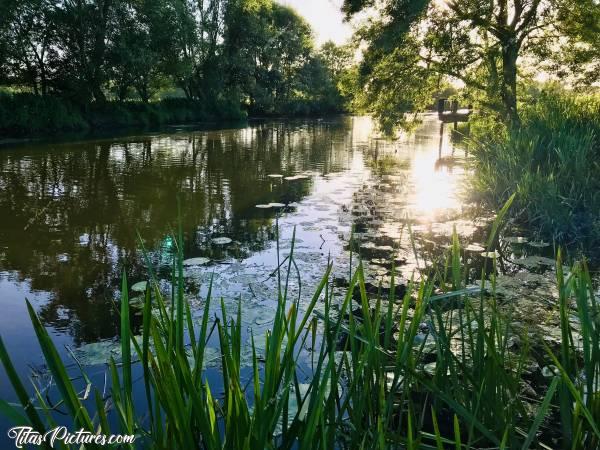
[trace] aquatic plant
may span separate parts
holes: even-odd
[[[220,317],[210,318],[211,293],[209,288],[200,324],[196,323],[184,294],[182,236],[181,229],[175,239],[170,298],[161,291],[156,274],[145,251],[150,282],[144,294],[141,338],[132,336],[127,278],[123,276],[121,303],[121,360],[108,363],[111,380],[110,394],[105,396],[92,384],[82,368],[84,386],[73,381],[35,310],[28,304],[29,313],[47,364],[62,400],[52,405],[37,388],[31,399],[0,338],[0,357],[19,399],[20,407],[0,400],[0,412],[17,425],[27,424],[42,432],[55,426],[54,410],[61,405],[76,426],[92,432],[137,434],[137,447],[164,449],[345,448],[469,449],[484,448],[552,448],[555,442],[562,442],[565,448],[588,449],[598,446],[600,417],[598,388],[600,365],[598,307],[585,263],[576,264],[566,276],[559,256],[557,266],[562,339],[560,346],[535,355],[526,335],[514,328],[510,310],[496,296],[494,276],[475,287],[465,285],[467,266],[456,234],[440,269],[410,283],[398,301],[393,273],[389,293],[381,289],[374,297],[367,294],[363,266],[359,263],[342,298],[334,296],[330,263],[307,305],[288,295],[290,279],[294,274],[294,238],[288,255],[278,272],[279,287],[274,324],[266,334],[264,353],[257,351],[259,336],[251,336],[252,370],[241,371],[242,341],[241,301],[232,315],[221,300]],[[528,366],[532,357],[541,358],[556,366],[556,371],[536,385],[537,396],[524,390],[524,380],[532,378]],[[207,343],[215,333],[219,343],[220,377],[216,386],[205,376]],[[312,350],[312,372],[308,383],[303,383],[298,360],[307,347]],[[144,400],[134,401],[134,372],[141,365]],[[573,301],[579,318],[581,342],[572,331]],[[509,203],[500,213],[492,235],[508,209]],[[92,392],[94,404],[84,399]],[[561,421],[562,431],[553,431]]]
[[[565,244],[598,242],[600,238],[600,225],[598,213],[600,209],[600,178],[596,175],[600,169],[600,97],[572,94],[556,89],[550,89],[522,107],[522,123],[517,126],[504,127],[492,118],[478,117],[472,122],[469,146],[474,156],[474,173],[469,190],[475,198],[482,200],[493,208],[503,203],[515,191],[518,195],[512,213],[519,220],[525,222],[544,237]]]

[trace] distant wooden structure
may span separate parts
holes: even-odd
[[[465,109],[459,109],[459,105],[457,100],[449,101],[444,98],[438,99],[437,107],[438,117],[440,121],[440,135],[439,142],[438,159],[436,162],[436,170],[439,170],[442,166],[451,167],[454,163],[454,145],[452,145],[452,156],[442,157],[442,151],[444,139],[444,123],[454,123],[454,130],[457,130],[459,122],[468,122],[473,109],[471,104]],[[465,145],[465,156],[468,148]]]
[[[454,127],[456,128],[458,122],[468,122],[470,116],[472,112],[472,108],[471,104],[467,109],[459,109],[459,105],[457,99],[450,102],[446,98],[442,98],[438,100],[437,108],[439,120],[443,123],[454,123]],[[447,110],[449,106],[449,112]]]

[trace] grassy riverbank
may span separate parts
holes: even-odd
[[[46,392],[38,392],[31,404],[27,389],[12,367],[7,349],[0,340],[0,357],[22,404],[22,408],[0,401],[0,412],[17,424],[29,424],[41,432],[54,426],[53,414],[58,405],[71,416],[76,428],[83,428],[91,432],[137,434],[137,448],[221,449],[226,448],[354,448],[461,449],[596,448],[600,440],[600,402],[598,381],[600,373],[600,311],[585,264],[576,264],[566,275],[559,256],[555,278],[558,300],[548,313],[560,319],[560,340],[551,344],[534,345],[534,341],[546,342],[534,329],[522,326],[523,317],[514,318],[516,305],[504,304],[493,280],[477,288],[463,285],[469,268],[456,236],[439,270],[406,286],[406,294],[397,298],[393,277],[390,292],[367,295],[362,265],[353,275],[342,299],[334,297],[330,265],[305,308],[288,296],[288,279],[294,276],[294,243],[279,275],[280,291],[274,325],[266,336],[266,346],[261,351],[254,343],[261,337],[252,335],[252,371],[242,373],[240,359],[243,352],[241,310],[231,315],[223,307],[219,318],[210,317],[210,290],[199,325],[195,320],[185,299],[181,244],[174,257],[173,299],[165,297],[149,266],[150,282],[145,294],[142,333],[138,338],[132,338],[127,279],[123,279],[121,305],[121,362],[110,361],[111,387],[105,395],[84,376],[73,382],[33,307],[29,306],[30,316],[62,401],[52,407]],[[214,333],[219,341],[220,380],[213,384],[203,377],[207,343]],[[136,363],[142,366],[145,400],[134,402],[132,371]],[[305,384],[297,362],[306,348],[312,349],[312,377]],[[95,404],[79,398],[90,387]]]
[[[43,134],[52,134],[134,127],[138,128],[153,127],[169,124],[175,124],[217,120],[243,120],[246,116],[239,106],[226,101],[213,105],[207,105],[201,102],[179,98],[165,99],[154,102],[127,101],[123,102],[110,101],[101,103],[78,104],[60,97],[23,94],[0,94],[0,135],[15,137],[24,137]]]
[[[563,244],[591,245],[600,241],[600,125],[600,95],[577,95],[554,88],[531,97],[522,107],[520,126],[507,127],[490,117],[477,117],[471,125],[470,147],[475,157],[475,173],[471,190],[477,198],[494,208],[503,203],[513,192],[517,193],[513,215],[547,240],[555,240]]]

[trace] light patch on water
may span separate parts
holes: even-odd
[[[408,196],[410,215],[420,221],[427,222],[435,221],[438,216],[449,210],[461,209],[461,202],[459,198],[460,178],[451,170],[446,168],[436,169],[437,155],[430,153],[415,152],[410,169],[410,180],[413,192]]]

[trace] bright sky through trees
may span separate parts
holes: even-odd
[[[331,40],[338,44],[345,43],[352,34],[352,26],[343,22],[343,15],[341,11],[342,0],[275,0],[279,3],[292,7],[309,22],[314,31],[316,40],[319,45],[326,41]]]

